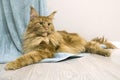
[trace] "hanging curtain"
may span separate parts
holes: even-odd
[[[44,0],[0,0],[0,63],[3,63],[15,60],[16,58],[21,56],[22,54],[22,47],[21,49],[22,43],[22,36],[29,21],[30,17],[30,6],[32,6],[38,11],[40,15],[46,15],[46,1]]]

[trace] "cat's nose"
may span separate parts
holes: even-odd
[[[48,30],[48,27],[45,27],[45,30]]]

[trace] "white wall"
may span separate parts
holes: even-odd
[[[47,0],[48,12],[53,12],[51,11],[57,10],[57,13],[54,20],[54,23],[57,30],[66,30],[70,32],[74,32],[78,33],[82,36],[87,39],[90,39],[97,36],[104,36],[110,40],[113,41],[120,41],[120,0]]]

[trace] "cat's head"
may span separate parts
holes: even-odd
[[[28,28],[27,32],[28,31],[32,33],[34,33],[39,36],[46,36],[52,33],[53,31],[54,33],[54,30],[53,19],[56,12],[57,11],[55,11],[49,15],[47,16],[40,16],[33,7],[31,7],[30,16],[30,22]]]

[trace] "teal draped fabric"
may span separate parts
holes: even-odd
[[[0,0],[0,63],[4,63],[15,60],[18,57],[22,55],[22,47],[21,49],[22,43],[22,36],[29,21],[30,17],[30,6],[33,6],[39,13],[39,14],[43,16],[46,15],[46,1],[44,0]]]

